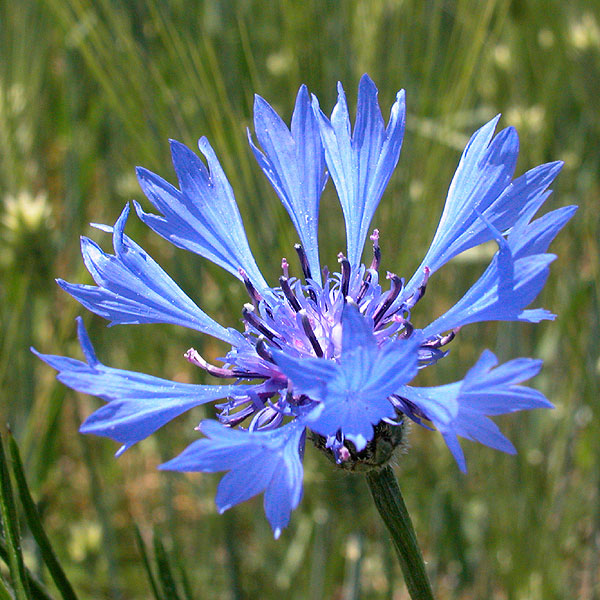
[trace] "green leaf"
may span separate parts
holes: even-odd
[[[12,596],[9,590],[6,586],[4,581],[0,579],[0,600],[12,600]]]
[[[9,568],[16,600],[27,600],[31,598],[28,586],[25,567],[22,555],[18,522],[8,467],[4,450],[4,444],[0,434],[0,513],[5,537],[7,544],[7,561]]]
[[[176,559],[177,563],[178,570],[181,578],[181,581],[185,597],[186,600],[194,600],[194,594],[186,571],[180,556],[179,554]]]
[[[54,600],[45,589],[30,572],[25,566],[28,585],[34,599],[37,600]],[[0,539],[0,557],[7,565],[9,560],[9,552],[7,547],[3,540]]]
[[[138,526],[134,523],[134,530],[136,541],[140,551],[145,569],[148,577],[155,600],[163,600],[158,588],[156,580],[152,571],[145,544],[142,537]]]
[[[166,600],[181,600],[177,590],[176,582],[173,576],[166,551],[157,531],[155,529],[153,538],[154,548],[160,583]]]
[[[54,581],[64,600],[77,600],[77,596],[67,578],[56,556],[49,540],[43,528],[39,514],[28,487],[18,447],[14,438],[10,434],[9,439],[9,445],[13,466],[13,471],[20,499],[23,506],[28,526],[39,547],[41,555]]]

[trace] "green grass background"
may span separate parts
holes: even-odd
[[[110,249],[110,237],[89,228],[88,222],[114,223],[125,202],[135,197],[148,207],[134,177],[134,165],[143,165],[174,181],[166,140],[173,137],[192,145],[203,134],[213,143],[235,191],[255,255],[268,280],[275,282],[281,257],[291,255],[296,234],[247,147],[245,128],[251,126],[253,93],[260,93],[288,120],[299,84],[306,83],[327,111],[334,105],[336,81],[342,80],[353,107],[359,75],[367,71],[378,85],[385,117],[398,89],[407,88],[407,130],[401,159],[373,222],[382,232],[383,268],[409,276],[419,263],[432,236],[462,147],[474,129],[500,111],[503,126],[516,125],[522,138],[518,173],[547,160],[566,161],[547,208],[576,203],[582,208],[551,248],[559,256],[539,302],[560,316],[541,325],[485,324],[465,327],[447,359],[421,377],[427,385],[460,379],[485,347],[504,360],[518,356],[543,357],[544,371],[532,383],[555,403],[556,409],[498,419],[520,452],[515,458],[465,441],[469,473],[462,476],[438,434],[413,428],[410,451],[399,458],[397,471],[439,599],[542,600],[600,599],[599,339],[600,3],[596,1],[507,0],[223,1],[0,0],[0,419],[11,423],[26,462],[28,478],[54,545],[81,598],[134,600],[151,597],[132,532],[135,521],[148,541],[156,527],[179,574],[184,569],[193,598],[407,599],[402,578],[362,479],[337,472],[313,450],[307,451],[304,499],[279,541],[274,541],[258,497],[220,517],[213,506],[217,475],[180,475],[155,471],[160,462],[178,453],[197,436],[192,427],[212,409],[193,410],[115,460],[113,441],[78,435],[77,426],[101,401],[69,391],[55,381],[53,370],[33,358],[27,348],[79,357],[74,318],[83,313],[100,358],[107,364],[185,381],[209,381],[183,361],[182,354],[192,344],[210,358],[221,356],[226,348],[191,331],[169,326],[105,327],[105,321],[86,312],[54,284],[53,278],[90,282],[79,255],[78,235],[90,235]],[[128,230],[208,313],[235,327],[246,295],[236,280],[204,260],[174,248],[144,228],[133,217]],[[421,326],[455,302],[484,268],[489,257],[485,250],[456,260],[435,276],[414,320]],[[321,200],[320,235],[322,261],[332,267],[345,242],[341,215],[331,184]],[[39,571],[39,558],[25,531],[25,552],[31,569]]]

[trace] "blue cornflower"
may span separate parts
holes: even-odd
[[[58,379],[73,389],[99,396],[108,403],[85,420],[80,431],[110,437],[121,443],[119,454],[191,407],[219,399],[217,421],[203,421],[198,429],[205,435],[160,468],[184,471],[229,471],[220,482],[216,501],[222,511],[263,491],[266,514],[277,537],[301,499],[304,448],[307,435],[342,467],[355,470],[382,466],[401,442],[404,419],[439,429],[463,472],[467,468],[457,435],[510,453],[516,450],[488,417],[518,410],[552,406],[540,392],[518,385],[538,373],[542,362],[522,357],[499,366],[493,354],[486,350],[461,381],[435,387],[415,387],[408,385],[420,369],[434,364],[448,354],[444,349],[464,324],[505,320],[537,322],[555,317],[544,309],[526,309],[543,288],[553,256],[545,250],[577,208],[563,207],[534,220],[534,216],[551,192],[547,189],[561,168],[559,161],[541,165],[513,180],[518,151],[518,136],[511,126],[494,135],[498,116],[478,130],[467,144],[451,184],[441,220],[423,261],[409,282],[388,271],[386,283],[380,281],[379,231],[371,231],[373,256],[368,268],[361,261],[372,218],[400,156],[405,120],[405,92],[398,92],[385,127],[373,82],[366,75],[360,80],[356,121],[352,131],[343,87],[338,85],[338,99],[330,118],[323,114],[316,98],[301,86],[289,129],[266,101],[257,96],[254,109],[255,142],[249,131],[250,147],[293,221],[301,243],[295,245],[302,277],[291,276],[285,258],[277,286],[268,286],[253,257],[230,185],[206,137],[198,142],[206,163],[179,142],[170,143],[179,189],[142,167],[136,171],[142,189],[159,214],[147,213],[134,201],[138,218],[171,243],[212,260],[244,283],[251,301],[242,308],[244,332],[221,326],[199,308],[140,246],[123,233],[130,209],[128,204],[113,227],[96,225],[113,236],[114,254],[107,254],[89,238],[82,238],[82,255],[96,285],[57,283],[87,308],[116,324],[169,323],[190,327],[230,344],[223,366],[209,365],[193,347],[184,354],[188,361],[216,377],[235,382],[224,385],[191,385],[105,366],[97,359],[80,319],[77,327],[85,361],[35,353],[59,372]],[[486,270],[459,302],[420,330],[411,316],[433,273],[460,252],[494,239],[499,248]],[[329,172],[341,203],[346,227],[347,251],[338,255],[339,273],[320,267],[317,234],[320,197]]]

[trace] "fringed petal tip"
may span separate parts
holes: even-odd
[[[429,249],[421,265],[406,287],[405,294],[410,295],[419,284],[419,274],[424,264],[434,272],[455,256],[490,239],[498,239],[497,232],[504,234],[513,228],[519,230],[518,222],[526,225],[550,194],[548,188],[561,169],[563,162],[557,161],[541,165],[512,180],[519,149],[518,136],[514,128],[508,127],[493,136],[499,115],[477,131],[466,146],[451,184],[440,222]]]
[[[359,84],[356,118],[353,133],[351,126],[345,94],[342,85],[338,82],[338,99],[329,120],[320,109],[318,101],[313,95],[312,106],[318,121],[328,169],[337,191],[342,208],[346,225],[348,259],[353,268],[357,268],[360,262],[364,245],[373,216],[399,158],[403,139],[405,107],[404,94],[398,93],[390,114],[390,120],[386,129],[377,98],[378,90],[368,75],[363,75]]]
[[[525,358],[514,359],[498,366],[497,357],[487,349],[461,382],[427,388],[405,386],[397,393],[408,400],[441,432],[461,471],[466,472],[466,461],[458,440],[459,436],[469,440],[473,440],[503,452],[511,454],[517,453],[514,445],[502,434],[497,426],[489,417],[524,410],[554,407],[540,391],[519,384],[537,375],[541,368],[543,361]]]
[[[259,270],[249,246],[241,217],[230,184],[212,147],[206,138],[202,137],[198,142],[198,147],[206,159],[206,163],[191,150],[173,139],[170,144],[174,166],[181,190],[179,190],[154,173],[142,168],[136,170],[141,188],[147,197],[161,215],[146,213],[135,206],[141,220],[157,233],[175,245],[207,258],[239,278],[238,272],[241,267],[259,291],[266,290],[268,286]]]
[[[292,221],[307,255],[308,262],[314,278],[319,285],[321,281],[318,247],[318,221],[320,198],[323,188],[325,165],[317,120],[312,110],[307,88],[305,86],[299,89],[290,129],[269,104],[261,97],[256,94],[254,105],[254,127],[260,149],[254,142],[248,130],[248,141],[257,161],[285,207]]]
[[[229,471],[222,478],[219,484],[215,503],[220,513],[264,491],[265,513],[276,536],[288,525],[291,513],[301,500],[303,471],[301,459],[304,436],[304,425],[295,421],[275,430],[254,432],[230,429],[214,421],[203,421],[199,428],[207,437],[192,443],[177,457],[159,466],[161,470],[192,471]]]
[[[90,415],[81,426],[80,431],[111,438],[126,446],[120,452],[148,436],[176,417],[194,407],[207,402],[238,394],[245,395],[247,387],[235,385],[212,386],[181,383],[163,379],[145,374],[108,367],[98,361],[82,319],[78,316],[77,321],[79,341],[87,363],[67,357],[42,354],[32,347],[34,354],[58,371],[57,379],[74,390],[100,397],[107,403]]]
[[[89,310],[110,321],[111,325],[120,324],[169,323],[192,328],[230,343],[235,343],[230,333],[201,310],[145,251],[123,232],[130,212],[130,205],[126,204],[114,227],[105,226],[101,229],[113,233],[114,254],[107,254],[94,242],[86,237],[81,237],[81,249],[84,262],[97,286],[74,284],[58,280],[60,286]],[[135,203],[135,207],[139,214],[139,205]]]

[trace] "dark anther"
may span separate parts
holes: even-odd
[[[361,285],[361,287],[357,296],[356,301],[358,303],[360,303],[363,299],[367,291],[372,278],[371,273],[369,272],[368,271]]]
[[[277,333],[263,323],[255,312],[254,307],[249,304],[245,304],[242,310],[243,319],[266,337],[273,342],[275,342],[275,338],[279,337]]]
[[[301,266],[305,279],[312,279],[312,277],[306,254],[304,248],[299,244],[295,244],[294,247],[298,255],[300,262]]]
[[[410,338],[414,330],[414,327],[411,322],[406,319],[402,317],[398,317],[396,320],[403,325],[404,328],[398,337],[401,339],[405,339]]]
[[[266,361],[275,364],[271,353],[267,346],[264,336],[260,336],[256,342],[255,348],[257,353],[262,359]]]
[[[303,273],[306,280],[312,279],[312,276],[308,262],[307,256],[303,247],[299,244],[295,244],[294,247],[298,255]],[[312,287],[308,284],[307,290],[311,299],[317,304],[318,300],[316,293]]]
[[[274,316],[270,306],[265,302],[263,306],[265,311],[271,320],[274,320]]]
[[[421,346],[425,348],[432,349],[443,347],[449,343],[454,339],[460,328],[456,328],[443,336],[438,337],[435,339],[421,344]]]
[[[348,296],[350,280],[351,268],[350,264],[347,258],[340,252],[338,255],[338,261],[341,266],[342,275],[341,280],[341,292],[345,300],[347,295]]]
[[[252,301],[255,307],[259,304],[262,298],[249,279],[244,269],[240,268],[238,271],[244,282],[245,286],[250,298]]]
[[[304,309],[299,311],[299,315],[301,319],[302,325],[305,333],[312,346],[315,353],[319,358],[323,357],[323,351],[321,347],[311,326],[309,318],[305,310]]]
[[[407,398],[394,394],[388,398],[396,409],[407,414],[417,423],[427,429],[433,430],[432,428],[425,424],[421,419],[427,419],[426,415],[412,402]]]
[[[381,260],[381,252],[378,241],[379,237],[379,230],[375,229],[369,238],[373,241],[373,258],[369,270],[367,272],[359,290],[356,301],[360,303],[363,299],[369,287],[372,277],[371,271],[378,271]]]
[[[387,277],[391,280],[391,288],[385,300],[377,309],[373,317],[374,321],[374,326],[376,327],[384,317],[386,313],[398,296],[403,287],[404,283],[401,278],[394,274],[388,273]]]
[[[298,312],[302,309],[289,284],[288,277],[280,276],[279,280],[281,288],[287,300],[292,308],[296,312]]]
[[[375,229],[370,237],[373,243],[373,257],[372,262],[370,268],[373,270],[377,271],[379,268],[381,260],[381,250],[378,243],[379,237],[379,230]]]
[[[428,281],[430,274],[430,270],[428,266],[424,267],[423,280],[421,284],[417,290],[406,302],[406,304],[409,309],[415,306],[419,301],[425,294],[426,289]]]

